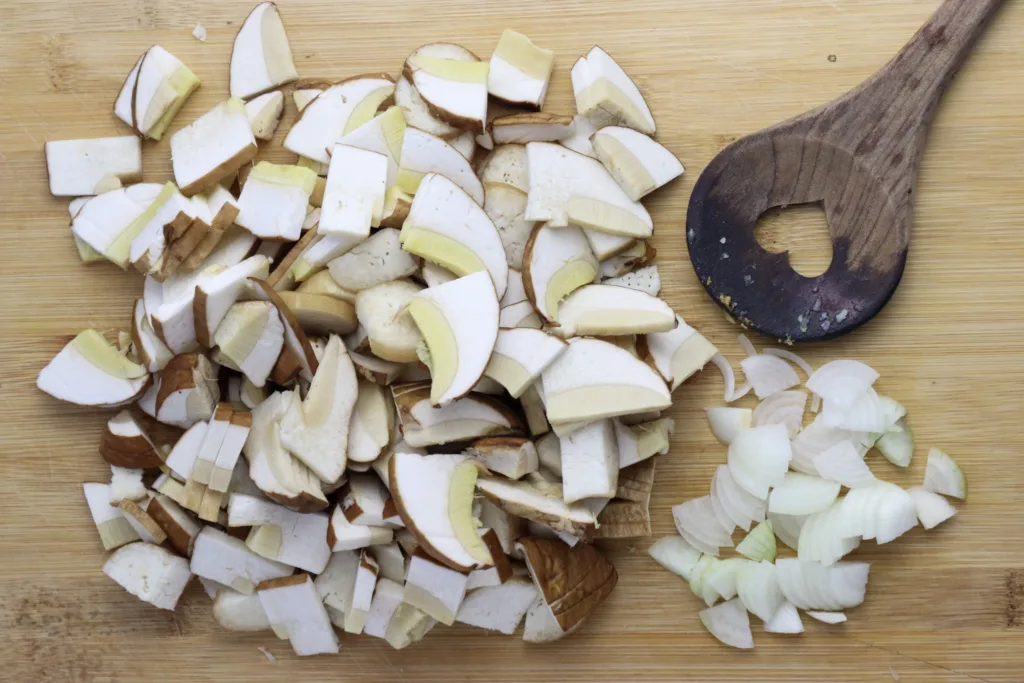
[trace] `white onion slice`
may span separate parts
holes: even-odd
[[[735,374],[733,369],[727,359],[721,353],[717,353],[712,357],[712,361],[722,374],[724,382],[724,391],[723,400],[727,403],[732,402],[735,389]]]
[[[728,464],[731,476],[744,490],[762,500],[767,499],[770,488],[781,483],[788,468],[792,455],[791,445],[784,426],[780,425],[768,425],[749,429],[738,434],[729,447],[728,456]]]
[[[701,622],[712,635],[721,642],[729,646],[740,649],[752,649],[754,646],[749,618],[746,610],[739,599],[733,599],[716,606],[708,608],[699,613]]]
[[[888,461],[897,466],[904,468],[908,467],[912,459],[914,445],[912,432],[905,419],[900,418],[893,427],[879,438],[875,443],[875,447]]]
[[[703,552],[717,557],[720,547],[734,547],[729,531],[723,528],[716,516],[709,496],[704,496],[683,503],[672,508],[672,513],[677,528],[681,535],[692,545]]]
[[[732,528],[739,527],[746,531],[750,530],[752,523],[756,522],[760,523],[765,520],[766,502],[750,494],[736,483],[731,474],[727,465],[719,465],[713,478],[711,488],[711,496],[713,507],[727,517],[732,524]],[[730,523],[726,523],[722,526],[729,527]]]
[[[667,536],[654,543],[649,549],[649,555],[664,568],[688,581],[691,577],[691,573],[701,556],[701,552],[691,546],[686,540],[679,536]]]
[[[840,533],[845,536],[859,536],[865,540],[875,539],[879,545],[889,542],[902,535],[917,525],[916,505],[913,498],[907,491],[896,485],[888,482],[878,481],[874,485],[860,488],[852,489],[842,501],[842,522]]]
[[[815,395],[812,391],[811,398],[810,410],[817,415],[821,409],[821,397],[816,394]]]
[[[774,531],[771,522],[765,521],[753,529],[735,548],[738,553],[755,562],[766,561],[771,562],[775,560],[777,550]]]
[[[778,357],[767,355],[756,355],[744,359],[740,364],[757,397],[762,400],[772,395],[799,385],[801,380],[793,368],[785,361]]]
[[[967,494],[967,485],[965,476],[963,471],[953,458],[944,452],[936,448],[931,448],[928,455],[923,489],[964,500]]]
[[[752,386],[749,382],[745,382],[734,391],[733,395],[730,400],[730,402],[734,402],[746,396],[752,390]]]
[[[776,393],[763,400],[753,411],[752,426],[759,426],[773,424],[781,424],[786,427],[788,436],[791,440],[799,433],[803,425],[803,418],[808,396],[806,392],[789,390]]]
[[[775,565],[767,561],[747,563],[741,566],[737,572],[737,594],[743,605],[748,611],[766,622],[772,618],[785,599],[777,581]]]
[[[708,584],[722,599],[729,600],[736,597],[736,577],[739,569],[747,560],[740,558],[729,558],[711,564],[702,578],[703,583]]]
[[[844,535],[843,530],[844,515],[843,504],[845,499],[841,498],[828,509],[807,518],[801,530],[798,545],[798,559],[809,562],[819,562],[826,566],[831,566],[859,546],[861,540],[859,535]]]
[[[861,395],[876,382],[880,374],[862,362],[854,360],[835,360],[821,367],[807,380],[806,386],[825,401],[833,403],[838,408],[849,408],[859,399]]]
[[[868,388],[851,406],[841,406],[829,400],[825,399],[821,415],[825,426],[835,428],[872,433],[882,433],[893,424],[888,421],[889,414],[884,403],[878,395],[872,388]]]
[[[732,514],[727,508],[727,503],[722,496],[716,489],[716,483],[713,477],[709,495],[714,513],[721,526],[728,531],[731,535],[738,525]]]
[[[868,563],[860,562],[839,562],[834,565],[827,567],[817,562],[807,562],[794,558],[780,558],[776,563],[778,583],[786,599],[801,609],[817,609],[836,610],[854,607],[864,602],[870,567]]]
[[[689,583],[690,590],[697,596],[703,598],[704,594],[703,579],[708,570],[712,568],[719,560],[710,554],[703,554],[693,569]]]
[[[847,621],[846,613],[840,612],[812,611],[806,611],[807,615],[821,622],[832,625],[842,623]]]
[[[764,354],[775,356],[788,361],[796,365],[809,377],[813,375],[814,371],[811,365],[800,356],[793,352],[786,349],[776,348],[765,348],[763,351]]]
[[[705,408],[708,424],[715,438],[724,445],[728,446],[739,432],[752,426],[753,410],[746,408],[738,408],[723,406],[714,406]]]
[[[725,561],[709,556],[704,556],[709,558],[710,562],[706,563],[703,569],[700,579],[700,592],[697,596],[702,598],[708,607],[712,606],[723,596],[719,594],[711,580],[716,577],[720,567]]]
[[[764,623],[764,631],[768,633],[785,634],[799,634],[804,632],[803,624],[796,607],[792,603],[784,602],[771,619]]]
[[[917,518],[926,530],[930,530],[956,515],[957,511],[943,496],[919,487],[915,487],[908,490],[915,503]]]
[[[741,348],[748,357],[752,357],[758,355],[756,349],[751,341],[743,333],[738,336],[738,342]]]
[[[773,530],[777,538],[792,549],[797,550],[800,532],[808,516],[801,516],[785,515],[776,513],[768,512],[767,519],[772,522]]]
[[[842,485],[852,489],[860,487],[873,485],[877,480],[856,447],[849,441],[842,441],[829,449],[813,458],[813,464],[822,478]]]
[[[791,464],[793,469],[809,474],[817,475],[818,471],[813,462],[814,457],[843,441],[850,441],[862,457],[869,449],[863,445],[864,433],[831,428],[824,425],[822,416],[818,415],[811,424],[804,428],[792,441],[793,458]]]
[[[770,512],[793,516],[804,516],[813,514],[829,508],[838,497],[841,488],[840,483],[805,474],[794,472],[787,472],[782,483],[771,491],[768,506]]]

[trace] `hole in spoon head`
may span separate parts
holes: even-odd
[[[758,220],[754,236],[761,247],[772,253],[788,252],[790,265],[798,273],[806,277],[817,277],[827,270],[833,259],[833,244],[825,214],[820,203],[811,203],[768,209]]]

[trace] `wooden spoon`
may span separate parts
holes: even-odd
[[[889,300],[898,285],[905,266],[913,216],[913,193],[929,126],[940,97],[1003,0],[946,0],[918,33],[888,65],[849,93],[815,110],[736,141],[715,157],[698,179],[690,200],[686,225],[690,258],[702,284],[713,298],[741,323],[785,342],[815,341],[845,334],[873,318]],[[818,202],[824,209],[833,243],[833,259],[827,271],[818,277],[803,277],[790,266],[788,253],[772,254],[763,249],[754,238],[757,219],[769,209]]]

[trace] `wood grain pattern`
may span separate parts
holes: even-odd
[[[699,177],[690,199],[686,226],[690,257],[700,281],[722,307],[743,324],[776,339],[791,342],[821,341],[848,333],[872,319],[890,299],[904,272],[911,234],[918,167],[934,113],[942,95],[974,45],[1005,0],[946,0],[929,20],[885,67],[845,95],[812,111],[740,139],[716,156]],[[825,273],[810,279],[793,270],[786,253],[771,253],[758,244],[755,234],[758,219],[769,209],[812,204],[820,206],[826,217],[835,255]]]
[[[48,197],[42,149],[45,140],[127,133],[108,111],[124,75],[144,48],[157,42],[184,60],[204,82],[172,126],[182,127],[226,96],[230,41],[252,2],[185,0],[9,0],[3,5],[4,39],[0,43],[0,254],[0,366],[0,454],[0,643],[4,681],[171,681],[186,683],[299,680],[375,681],[798,681],[891,682],[890,665],[905,683],[1019,682],[1024,666],[1024,502],[1021,380],[1024,376],[1023,194],[1024,90],[1020,88],[1024,3],[1009,2],[940,106],[921,168],[914,240],[902,285],[889,306],[870,324],[843,339],[801,350],[814,362],[849,355],[872,363],[883,375],[878,387],[905,402],[920,446],[909,472],[896,472],[874,454],[870,464],[903,485],[921,481],[926,447],[940,444],[961,461],[970,480],[971,499],[953,522],[928,534],[919,529],[880,550],[868,542],[855,556],[874,561],[868,599],[842,627],[810,623],[797,638],[755,633],[756,651],[739,653],[717,645],[698,623],[699,600],[645,555],[650,541],[609,543],[621,581],[610,597],[573,638],[541,648],[463,627],[437,628],[423,644],[398,652],[373,638],[344,638],[341,657],[300,660],[270,634],[226,634],[212,621],[210,603],[197,586],[173,615],[133,600],[100,572],[103,556],[79,484],[109,476],[96,448],[107,413],[59,404],[34,389],[36,372],[80,329],[126,327],[142,279],[106,265],[80,266],[68,232],[66,202]],[[688,194],[700,170],[729,142],[845,93],[885,64],[939,5],[938,0],[688,0],[433,1],[429,3],[281,0],[301,76],[334,78],[386,69],[396,74],[408,52],[421,43],[449,39],[488,55],[504,27],[513,26],[558,53],[548,111],[567,111],[571,102],[568,70],[574,59],[598,42],[635,75],[657,118],[660,139],[688,165],[688,175],[650,198],[666,299],[738,363],[737,329],[705,295],[687,258],[682,227]],[[673,531],[669,506],[703,493],[724,454],[703,425],[702,407],[720,399],[722,382],[711,369],[678,390],[672,454],[660,459],[652,503],[654,538]],[[146,180],[170,179],[167,142],[145,145]],[[260,157],[286,162],[280,132]],[[210,30],[206,44],[189,35],[198,20]],[[256,647],[265,646],[278,658],[272,665]]]

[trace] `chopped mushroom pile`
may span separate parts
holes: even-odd
[[[99,452],[112,468],[110,483],[85,483],[85,499],[109,557],[103,571],[138,599],[172,610],[194,575],[212,596],[215,620],[231,631],[272,631],[302,656],[339,651],[338,631],[382,638],[397,649],[419,640],[438,623],[463,623],[512,635],[522,626],[526,642],[553,641],[577,629],[617,584],[617,572],[591,540],[649,536],[655,455],[667,453],[673,422],[664,416],[676,388],[716,356],[716,349],[658,297],[662,284],[649,240],[655,225],[640,200],[684,173],[676,157],[653,139],[655,121],[634,80],[598,46],[571,68],[577,112],[542,113],[555,56],[515,31],[504,31],[488,63],[455,43],[424,44],[408,57],[397,80],[388,74],[357,75],[340,81],[299,77],[278,7],[263,2],[250,13],[234,39],[227,99],[173,133],[170,126],[200,79],[159,45],[148,49],[129,72],[113,108],[134,136],[46,143],[51,193],[71,198],[71,231],[82,260],[133,268],[146,278],[128,329],[113,342],[95,330],[82,331],[39,374],[38,387],[61,401],[122,410],[108,421]],[[141,144],[167,136],[174,182],[143,182]],[[273,140],[288,99],[302,114],[281,140],[296,162],[280,165],[259,159],[263,141]],[[183,430],[174,443],[155,443],[153,420]],[[494,116],[493,102],[528,111]]]
[[[870,563],[842,560],[866,539],[885,545],[920,524],[928,531],[957,514],[946,497],[966,500],[967,488],[964,472],[951,457],[936,448],[929,450],[923,485],[907,489],[877,478],[864,459],[874,447],[895,467],[909,467],[915,446],[903,405],[873,389],[879,373],[857,360],[835,360],[816,370],[788,349],[766,349],[760,355],[743,335],[739,340],[749,355],[741,363],[748,384],[736,391],[731,368],[721,355],[716,359],[726,379],[725,402],[730,403],[753,391],[760,401],[754,409],[726,406],[706,408],[711,433],[728,449],[727,463],[719,466],[712,480],[709,495],[674,506],[672,513],[679,535],[660,539],[648,550],[655,561],[689,582],[690,588],[708,607],[699,614],[703,625],[720,641],[735,648],[754,648],[749,613],[760,619],[766,633],[797,634],[804,630],[799,611],[830,625],[847,621],[845,611],[864,602]],[[720,558],[722,548],[733,549],[732,535],[738,526],[746,535],[734,548],[738,556]],[[778,557],[777,539],[797,553],[795,557]],[[790,361],[807,373],[806,390],[796,389],[802,381]],[[810,391],[812,420],[804,426]]]

